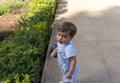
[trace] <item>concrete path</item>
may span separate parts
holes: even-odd
[[[54,32],[61,22],[66,21],[70,21],[74,23],[77,26],[78,30],[77,34],[73,40],[75,47],[76,45],[77,55],[77,62],[79,66],[79,72],[77,78],[77,83],[120,83],[120,0],[59,0],[60,4],[58,6],[56,17],[50,44],[50,46],[53,41],[55,41],[55,37],[56,33],[54,33]],[[44,70],[43,75],[42,82],[40,83],[58,83],[60,79],[61,81],[61,76],[58,65],[57,60],[58,59],[50,59],[48,53],[47,52],[47,56]]]

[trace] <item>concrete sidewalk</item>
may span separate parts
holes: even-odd
[[[79,71],[77,79],[77,83],[120,83],[120,35],[120,0],[59,0],[59,3],[56,15],[55,22],[52,35],[51,37],[50,46],[55,39],[56,34],[56,30],[60,23],[64,21],[70,21],[74,23],[77,27],[78,29],[77,34],[73,40],[74,45],[76,46],[77,54],[77,62],[79,67]],[[41,83],[58,83],[61,79],[62,78],[60,72],[57,61],[57,59],[51,59],[47,53],[46,61],[42,79]]]

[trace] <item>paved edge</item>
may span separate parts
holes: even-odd
[[[56,0],[56,11],[53,23],[54,24],[50,27],[52,28],[51,32],[52,30],[50,40],[47,51],[45,62],[43,70],[41,79],[41,83],[45,83],[47,79],[48,69],[47,69],[50,64],[50,59],[49,55],[51,44],[54,42],[56,42],[56,40],[57,28],[59,27],[59,23],[61,23],[61,20],[57,20],[57,19],[59,16],[60,15],[65,12],[61,12],[64,11],[61,9],[65,6],[62,7],[62,4],[67,4],[63,2],[66,2],[63,0]]]
[[[52,32],[49,44],[47,52],[44,66],[41,80],[41,83],[45,83],[47,71],[47,67],[49,63],[49,59],[51,59],[49,57],[50,47],[53,41],[54,43],[55,39],[54,38],[56,37],[54,37],[56,33],[56,27],[55,29],[56,24],[55,23],[53,30],[52,28]]]

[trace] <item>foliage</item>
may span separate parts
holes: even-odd
[[[10,7],[19,8],[21,8],[23,5],[23,0],[11,0],[9,3]]]
[[[23,0],[9,0],[11,1],[7,1],[5,2],[0,4],[0,15],[2,15],[6,13],[12,13],[12,8],[21,8],[23,5]]]
[[[15,83],[30,83],[29,75],[27,74],[23,75],[25,74],[22,74],[23,79],[24,80],[20,81],[20,76],[17,74],[15,74],[13,78]],[[10,77],[3,79],[0,83],[10,83]]]
[[[13,35],[10,36],[0,43],[0,83],[39,83],[41,79],[40,75],[42,71],[44,62],[43,60],[44,60],[46,54],[46,50],[49,40],[50,32],[50,28],[53,21],[53,17],[55,10],[54,11],[55,3],[48,1],[53,1],[51,0],[31,0],[30,4],[27,7],[27,13],[25,13],[21,16],[20,27],[18,31]],[[40,1],[44,1],[45,2],[40,2]],[[33,5],[38,4],[35,6]],[[34,8],[36,9],[31,9]],[[52,4],[54,5],[51,5]]]
[[[47,23],[47,27],[50,27],[53,20],[53,16],[55,12],[55,6],[56,2],[55,1],[57,0],[31,0],[31,1],[27,7],[27,13],[22,15],[22,17],[21,17],[23,22],[21,22],[21,24],[22,26],[20,27],[27,27],[25,26],[29,27],[33,27],[30,25],[34,25],[38,24],[38,22],[46,21]]]
[[[10,13],[12,11],[9,9],[9,5],[6,3],[2,4],[0,4],[0,15],[3,15],[5,13]]]
[[[40,73],[41,69],[40,65],[42,66],[43,63],[40,64],[40,61],[42,61],[43,57],[44,55],[45,57],[45,46],[46,48],[44,40],[43,36],[40,31],[36,31],[22,30],[24,31],[20,31],[15,34],[14,37],[10,37],[10,38],[4,41],[0,44],[0,62],[3,62],[1,63],[0,64],[0,72],[1,80],[4,76],[5,77],[10,74],[19,73],[19,74],[22,73],[28,73],[30,75],[31,81],[31,82],[36,83],[38,83],[37,79],[41,77],[39,77],[39,71]]]

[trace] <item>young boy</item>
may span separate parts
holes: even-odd
[[[77,74],[78,72],[78,67],[76,63],[77,63],[76,56],[76,51],[74,46],[73,45],[72,41],[71,41],[75,35],[77,30],[75,25],[73,23],[69,22],[65,22],[63,23],[62,23],[58,29],[57,36],[57,43],[58,41],[57,45],[57,49],[56,47],[52,52],[50,56],[53,58],[56,56],[56,52],[57,53],[57,57],[61,72],[62,72],[63,79],[64,80],[58,83],[75,83]]]

